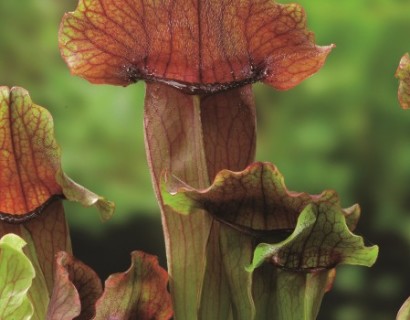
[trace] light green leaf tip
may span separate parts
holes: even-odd
[[[171,181],[168,181],[168,178],[165,174],[161,180],[161,196],[164,204],[170,207],[174,210],[183,215],[188,215],[192,212],[195,205],[195,201],[189,198],[186,194],[187,191],[192,191],[194,189],[184,184],[179,180],[175,177],[171,177]]]
[[[86,188],[76,183],[63,172],[59,170],[56,175],[56,179],[60,186],[62,187],[64,195],[67,199],[71,201],[78,202],[86,207],[95,206],[100,213],[101,220],[105,222],[111,218],[114,212],[115,208],[115,204],[94,193]]]
[[[281,242],[273,244],[260,243],[255,249],[252,263],[246,270],[251,272],[263,263],[268,261],[274,265],[283,269],[293,271],[304,271],[306,272],[333,268],[340,264],[347,264],[367,266],[370,267],[375,263],[378,253],[378,246],[366,247],[362,237],[354,235],[347,226],[345,217],[341,208],[336,204],[327,201],[316,204],[310,204],[305,207],[298,218],[296,228],[288,238]]]
[[[30,319],[33,314],[33,307],[27,296],[27,292],[31,286],[33,278],[35,277],[35,270],[31,263],[22,250],[26,243],[22,238],[14,234],[5,234],[0,240],[0,319],[7,320],[17,319],[22,320]]]

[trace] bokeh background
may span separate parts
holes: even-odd
[[[410,113],[400,109],[397,100],[397,80],[393,77],[400,58],[410,47],[410,0],[299,0],[307,12],[309,28],[315,32],[317,43],[337,45],[320,72],[291,91],[279,92],[262,85],[255,86],[258,109],[258,160],[274,162],[284,175],[289,189],[314,193],[330,188],[338,191],[345,207],[357,202],[362,206],[362,215],[357,232],[365,237],[368,243],[380,245],[379,259],[373,268],[339,267],[334,289],[325,297],[319,319],[343,320],[394,319],[399,308],[410,293]],[[57,138],[63,150],[63,167],[70,176],[82,184],[116,202],[117,210],[112,220],[102,225],[95,210],[67,203],[66,209],[73,234],[73,244],[76,255],[95,269],[105,278],[110,273],[126,270],[129,263],[129,251],[139,249],[158,255],[165,266],[164,250],[159,212],[152,189],[144,152],[142,119],[144,91],[143,83],[127,87],[95,86],[70,74],[59,54],[57,40],[58,28],[63,12],[75,10],[77,0],[0,0],[0,85],[19,85],[29,90],[34,101],[50,110],[54,118]]]

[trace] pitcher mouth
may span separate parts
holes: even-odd
[[[60,194],[56,195],[53,195],[49,198],[42,204],[33,210],[30,211],[26,213],[12,213],[0,212],[0,221],[3,221],[12,224],[18,224],[26,222],[40,215],[45,211],[47,207],[56,201],[59,200],[65,199],[64,195]]]
[[[138,69],[138,68],[132,65],[130,66],[124,66],[126,81],[130,84],[140,81],[145,81],[151,83],[160,83],[168,85],[185,93],[191,95],[207,95],[214,94],[226,91],[247,85],[255,83],[262,80],[266,77],[267,71],[265,67],[251,67],[251,71],[248,75],[241,79],[228,82],[217,82],[209,83],[191,82],[168,78],[161,77],[147,71]]]

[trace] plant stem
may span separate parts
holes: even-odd
[[[166,172],[175,176],[195,188],[206,188],[220,169],[242,170],[253,160],[255,151],[256,126],[255,111],[251,87],[247,86],[229,91],[209,96],[197,96],[187,95],[167,86],[159,84],[147,84],[144,121],[146,150],[154,187],[161,208],[163,228],[165,237],[171,293],[173,300],[175,319],[195,319],[230,313],[229,298],[225,290],[215,290],[215,288],[227,285],[222,264],[216,250],[219,246],[219,233],[214,229],[210,237],[212,227],[216,225],[205,212],[200,211],[188,216],[183,216],[163,205],[160,190],[161,177]],[[201,299],[210,303],[199,314]],[[208,296],[212,300],[206,299],[200,295]],[[225,302],[220,302],[224,296]]]

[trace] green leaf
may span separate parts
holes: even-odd
[[[400,309],[397,315],[397,316],[396,320],[409,320],[410,318],[410,296],[404,303]]]
[[[98,209],[102,221],[108,221],[112,216],[115,210],[115,206],[113,202],[109,201],[78,184],[70,178],[63,172],[59,170],[56,176],[57,181],[62,188],[64,195],[66,199],[71,201],[78,202],[86,207],[94,206]]]
[[[36,275],[30,288],[28,294],[28,296],[33,306],[34,311],[31,320],[44,320],[46,317],[47,310],[49,303],[49,298],[51,293],[48,288],[48,283],[52,286],[53,278],[53,268],[54,262],[48,260],[54,257],[54,250],[61,246],[65,248],[66,244],[64,241],[56,245],[44,244],[36,249],[35,244],[36,243],[32,238],[30,233],[25,228],[20,225],[19,231],[21,231],[21,235],[27,242],[25,249],[27,257],[29,258],[35,270]],[[46,235],[47,231],[41,227],[41,230],[45,233],[41,238],[47,240],[51,239]],[[56,222],[54,232],[59,232],[59,226]],[[44,274],[44,270],[50,270],[48,274]],[[51,214],[49,220],[53,220],[53,214]],[[51,208],[55,208],[56,203],[50,206]],[[50,252],[46,252],[43,250],[50,250]],[[41,218],[35,220],[42,220],[42,216]]]
[[[225,271],[227,275],[233,301],[233,310],[237,311],[234,318],[254,318],[249,312],[256,308],[255,319],[273,318],[278,319],[315,319],[323,296],[333,279],[331,268],[342,263],[370,266],[375,262],[378,251],[377,246],[365,247],[362,238],[353,234],[350,229],[354,229],[360,214],[360,208],[356,205],[346,209],[341,208],[339,199],[334,191],[326,191],[319,195],[312,195],[288,191],[284,183],[284,179],[275,166],[268,163],[254,163],[242,172],[233,172],[225,169],[218,173],[212,185],[205,189],[196,189],[186,184],[176,177],[168,175],[162,183],[162,197],[165,205],[185,215],[195,214],[199,210],[205,210],[221,224],[220,233],[220,254],[223,258]],[[245,266],[252,274],[252,279],[244,277]],[[271,262],[271,267],[258,269],[265,261]],[[252,298],[247,293],[252,285]]]
[[[46,313],[53,286],[54,278],[54,256],[59,251],[64,250],[71,251],[71,246],[67,224],[65,218],[62,201],[54,201],[44,209],[43,213],[34,219],[18,224],[12,224],[4,222],[0,222],[0,234],[14,233],[23,238],[27,243],[25,250],[27,256],[32,263],[36,274],[28,294],[34,308],[33,320],[44,320]]]
[[[207,257],[205,274],[202,288],[199,314],[198,319],[225,319],[229,320],[233,319],[232,314],[232,299],[230,294],[229,281],[228,277],[225,272],[224,264],[222,258],[220,240],[221,224],[214,220],[212,224],[211,232],[208,239],[207,246],[206,257]]]
[[[396,71],[395,75],[399,80],[398,98],[401,106],[404,109],[410,109],[410,57],[408,53],[402,57],[399,65]]]
[[[35,276],[35,271],[30,261],[23,252],[22,248],[26,245],[25,241],[15,234],[6,234],[0,240],[0,319],[17,319],[21,320],[30,319],[33,313],[33,308],[28,298],[27,294],[30,287]]]
[[[351,233],[346,225],[345,218],[338,204],[334,205],[335,195],[329,195],[329,197],[324,197],[321,202],[306,206],[299,217],[294,232],[285,240],[281,242],[273,244],[262,243],[256,247],[252,264],[248,271],[252,271],[264,262],[268,262],[280,268],[296,272],[305,271],[311,272],[326,269],[330,269],[339,264],[348,264],[361,265],[370,267],[374,264],[378,254],[378,246],[365,247],[362,238]]]
[[[248,264],[253,249],[252,240],[248,235],[240,233],[228,226],[222,224],[220,231],[220,241],[223,266],[228,278],[229,290],[232,302],[232,307],[233,319],[238,320],[242,319],[243,320],[254,319],[255,315],[255,305],[252,296],[252,275],[245,270],[244,266]]]
[[[48,310],[46,319],[51,320],[55,319],[66,320],[76,319],[81,320],[91,319],[95,314],[95,303],[102,293],[102,284],[96,273],[89,267],[66,252],[59,252],[56,257],[56,273],[53,291]]]
[[[309,319],[316,319],[324,293],[329,291],[334,279],[335,269],[312,273],[292,272],[272,267],[271,265],[265,264],[258,268],[252,273],[253,285],[253,294],[256,310],[256,314],[255,319],[261,320],[268,319],[282,319],[286,320]]]
[[[125,272],[111,275],[106,281],[103,295],[97,302],[96,306],[97,312],[94,320],[119,319],[131,319],[148,320],[152,319],[161,320],[166,320],[171,318],[172,314],[172,309],[171,298],[167,290],[168,274],[158,264],[157,258],[139,251],[134,251],[131,255],[131,267]]]

